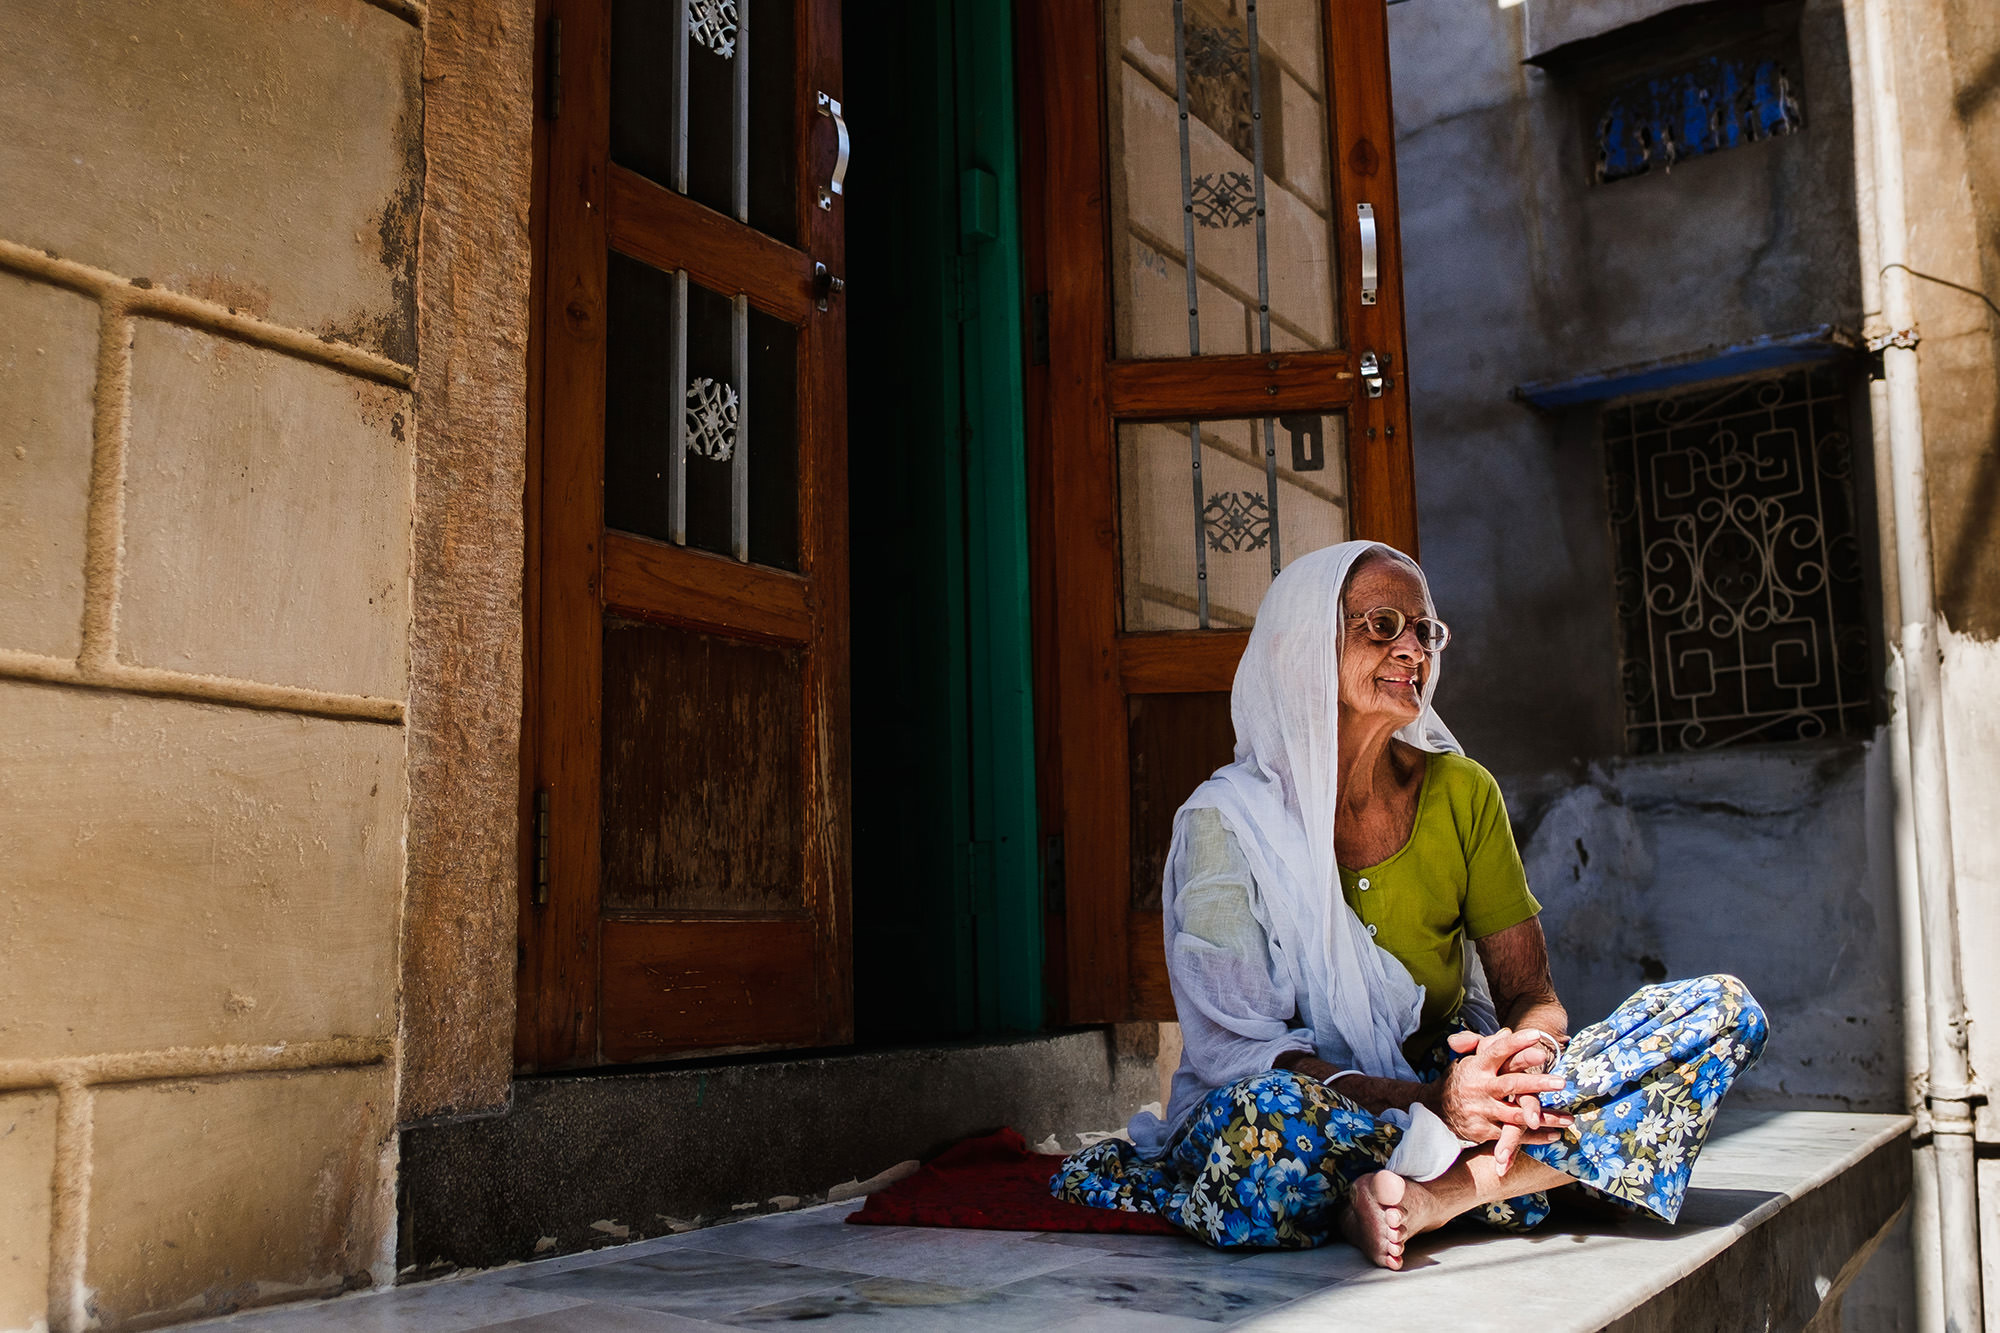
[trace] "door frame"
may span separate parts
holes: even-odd
[[[1030,371],[1030,503],[1042,820],[1051,860],[1062,868],[1048,916],[1052,1009],[1073,1023],[1173,1017],[1158,915],[1131,908],[1127,695],[1228,690],[1247,631],[1122,633],[1120,625],[1116,422],[1339,411],[1347,412],[1350,534],[1417,551],[1385,0],[1322,0],[1342,337],[1339,350],[1148,360],[1114,358],[1103,22],[1099,0],[1024,0],[1021,16],[1029,287],[1046,306],[1047,358]],[[1379,288],[1373,305],[1360,299],[1361,244],[1352,216],[1360,200],[1375,207]],[[1358,391],[1359,350],[1387,353],[1385,393],[1377,399]]]

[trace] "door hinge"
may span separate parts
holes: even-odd
[[[535,848],[532,902],[538,907],[547,905],[549,897],[550,792],[547,787],[536,790],[534,801],[534,830]]]
[[[1065,861],[1064,842],[1062,835],[1051,835],[1045,838],[1043,874],[1044,886],[1044,909],[1046,913],[1061,914],[1066,911]]]
[[[1048,366],[1050,358],[1049,295],[1046,291],[1030,294],[1029,305],[1029,335],[1030,365]]]
[[[551,121],[559,119],[562,113],[564,92],[563,75],[562,19],[552,14],[548,21],[548,38],[546,47],[545,86],[545,114]]]

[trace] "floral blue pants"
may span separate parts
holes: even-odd
[[[1355,1181],[1384,1167],[1402,1132],[1311,1077],[1273,1069],[1210,1092],[1160,1158],[1145,1158],[1122,1139],[1103,1140],[1067,1158],[1050,1185],[1055,1196],[1096,1207],[1157,1214],[1213,1246],[1302,1248],[1319,1245],[1332,1236]],[[1543,1094],[1543,1105],[1576,1117],[1560,1141],[1522,1150],[1614,1201],[1673,1222],[1678,1216],[1688,1178],[1720,1100],[1738,1074],[1757,1059],[1769,1034],[1764,1012],[1741,981],[1725,974],[1642,988],[1606,1019],[1579,1032],[1551,1071],[1567,1079],[1563,1091]],[[1482,1220],[1504,1230],[1526,1230],[1547,1218],[1547,1196],[1534,1193],[1482,1208]],[[1419,1070],[1428,1080],[1439,1077],[1453,1055],[1441,1046]]]

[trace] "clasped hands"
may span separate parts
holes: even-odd
[[[1436,1110],[1448,1127],[1462,1139],[1477,1143],[1493,1142],[1495,1168],[1504,1176],[1520,1144],[1547,1144],[1558,1140],[1573,1117],[1542,1107],[1538,1094],[1563,1090],[1566,1079],[1546,1072],[1548,1052],[1537,1032],[1502,1029],[1484,1036],[1464,1030],[1449,1037],[1450,1048],[1464,1057],[1453,1062],[1443,1080]]]

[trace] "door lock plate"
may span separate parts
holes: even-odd
[[[833,274],[823,262],[815,261],[813,268],[813,280],[816,309],[823,312],[827,310],[830,298],[844,293],[845,283],[844,279]]]
[[[1378,360],[1376,353],[1371,350],[1363,352],[1358,367],[1367,397],[1377,400],[1383,396],[1385,386],[1384,363],[1387,359]]]

